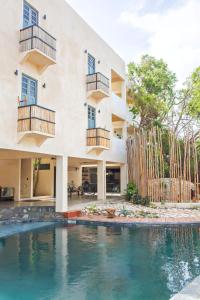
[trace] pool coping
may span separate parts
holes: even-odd
[[[48,227],[55,225],[55,222],[28,222],[26,223],[21,223],[5,225],[1,225],[0,228],[0,239],[6,238],[14,235],[24,233],[30,231]]]
[[[192,282],[187,285],[178,293],[173,296],[170,300],[199,300],[200,298],[200,276],[197,276]]]
[[[18,234],[36,229],[39,229],[45,227],[57,225],[66,224],[73,226],[79,225],[94,226],[103,226],[108,227],[112,226],[121,227],[143,227],[141,226],[149,227],[153,227],[157,226],[161,227],[166,226],[164,227],[177,226],[196,226],[200,225],[200,220],[192,218],[158,218],[154,219],[146,218],[133,218],[117,217],[113,219],[110,219],[104,216],[97,216],[91,215],[93,216],[84,216],[67,218],[51,219],[47,220],[41,219],[33,219],[17,221],[8,221],[0,222],[0,239],[13,235]]]
[[[193,218],[162,218],[155,219],[145,218],[130,218],[118,217],[113,219],[109,219],[105,217],[99,216],[94,216],[90,217],[86,216],[82,216],[80,217],[76,217],[67,219],[68,224],[87,225],[91,225],[104,226],[108,225],[113,226],[160,226],[181,225],[200,225],[200,220],[197,220]]]

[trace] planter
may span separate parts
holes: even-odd
[[[107,208],[109,209],[106,209],[108,219],[109,218],[115,218],[115,215],[116,209],[112,208]]]

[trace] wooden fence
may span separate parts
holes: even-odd
[[[128,160],[128,171],[129,181],[134,183],[138,186],[139,194],[143,197],[149,197],[152,202],[159,202],[163,201],[174,202],[184,202],[199,201],[199,166],[196,140],[195,139],[193,132],[188,130],[182,139],[176,137],[176,135],[172,132],[167,132],[157,128],[153,128],[149,131],[139,130],[135,130],[133,136],[129,138],[127,142]]]

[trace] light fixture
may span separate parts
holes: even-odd
[[[98,60],[98,64],[102,63],[100,62],[102,61]]]
[[[46,88],[46,83],[45,83],[41,86],[44,88]]]
[[[88,51],[87,50],[86,48],[84,52],[86,55]]]
[[[47,15],[45,14],[44,13],[43,19],[46,20],[47,19]]]
[[[14,74],[17,76],[18,76],[18,70],[15,70]]]
[[[87,102],[86,103],[85,101],[84,106],[87,107]]]
[[[98,113],[101,113],[101,110],[99,108]]]

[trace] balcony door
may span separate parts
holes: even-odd
[[[88,129],[96,128],[96,109],[93,107],[89,105],[88,108]]]
[[[23,11],[23,28],[24,28],[34,25],[38,25],[38,11],[35,9],[29,4],[25,1],[24,0]]]
[[[22,88],[21,103],[20,101],[21,106],[37,104],[37,81],[28,76],[23,74],[22,77]]]

